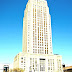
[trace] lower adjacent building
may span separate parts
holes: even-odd
[[[0,64],[0,72],[9,72],[9,68],[10,64]]]
[[[68,67],[63,67],[63,72],[72,72],[72,66],[66,66]]]
[[[52,55],[38,54],[29,54],[25,53],[27,54],[23,53],[20,53],[16,55],[14,59],[14,66],[12,67],[17,68],[21,68],[25,71],[23,72],[63,72],[62,65],[62,57],[59,55]]]

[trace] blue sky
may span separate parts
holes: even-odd
[[[0,63],[12,63],[15,55],[20,52],[22,51],[22,35],[23,23],[24,11],[26,7],[27,1],[29,0],[0,0]],[[72,41],[71,43],[72,39],[72,0],[47,0],[49,8],[49,10],[51,17],[52,33],[52,37],[53,49],[53,53],[56,54],[62,55],[63,63],[70,65],[72,65]]]

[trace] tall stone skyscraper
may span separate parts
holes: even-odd
[[[25,13],[24,11],[23,26],[23,44],[22,53],[17,54],[14,59],[14,68],[20,68],[24,69],[25,72],[63,72],[62,69],[62,57],[59,55],[53,55],[52,44],[52,40],[51,25],[51,17],[49,13],[49,7],[47,5],[47,1],[45,0],[29,0],[26,6]]]
[[[45,0],[29,0],[26,7],[24,15],[23,24],[23,51],[24,53],[28,53],[43,54],[52,54],[52,37],[51,34],[52,36],[51,31],[51,18],[49,13],[49,9],[47,5],[47,1]]]

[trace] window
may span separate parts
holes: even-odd
[[[47,53],[48,55],[48,51],[47,49]]]
[[[48,67],[48,70],[50,70],[50,67]]]
[[[45,49],[45,53],[46,55],[46,51]]]
[[[36,8],[35,11],[36,13]]]
[[[23,61],[20,62],[23,63]]]

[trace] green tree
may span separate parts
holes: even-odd
[[[24,70],[20,68],[15,68],[11,71],[16,72],[24,72]]]

